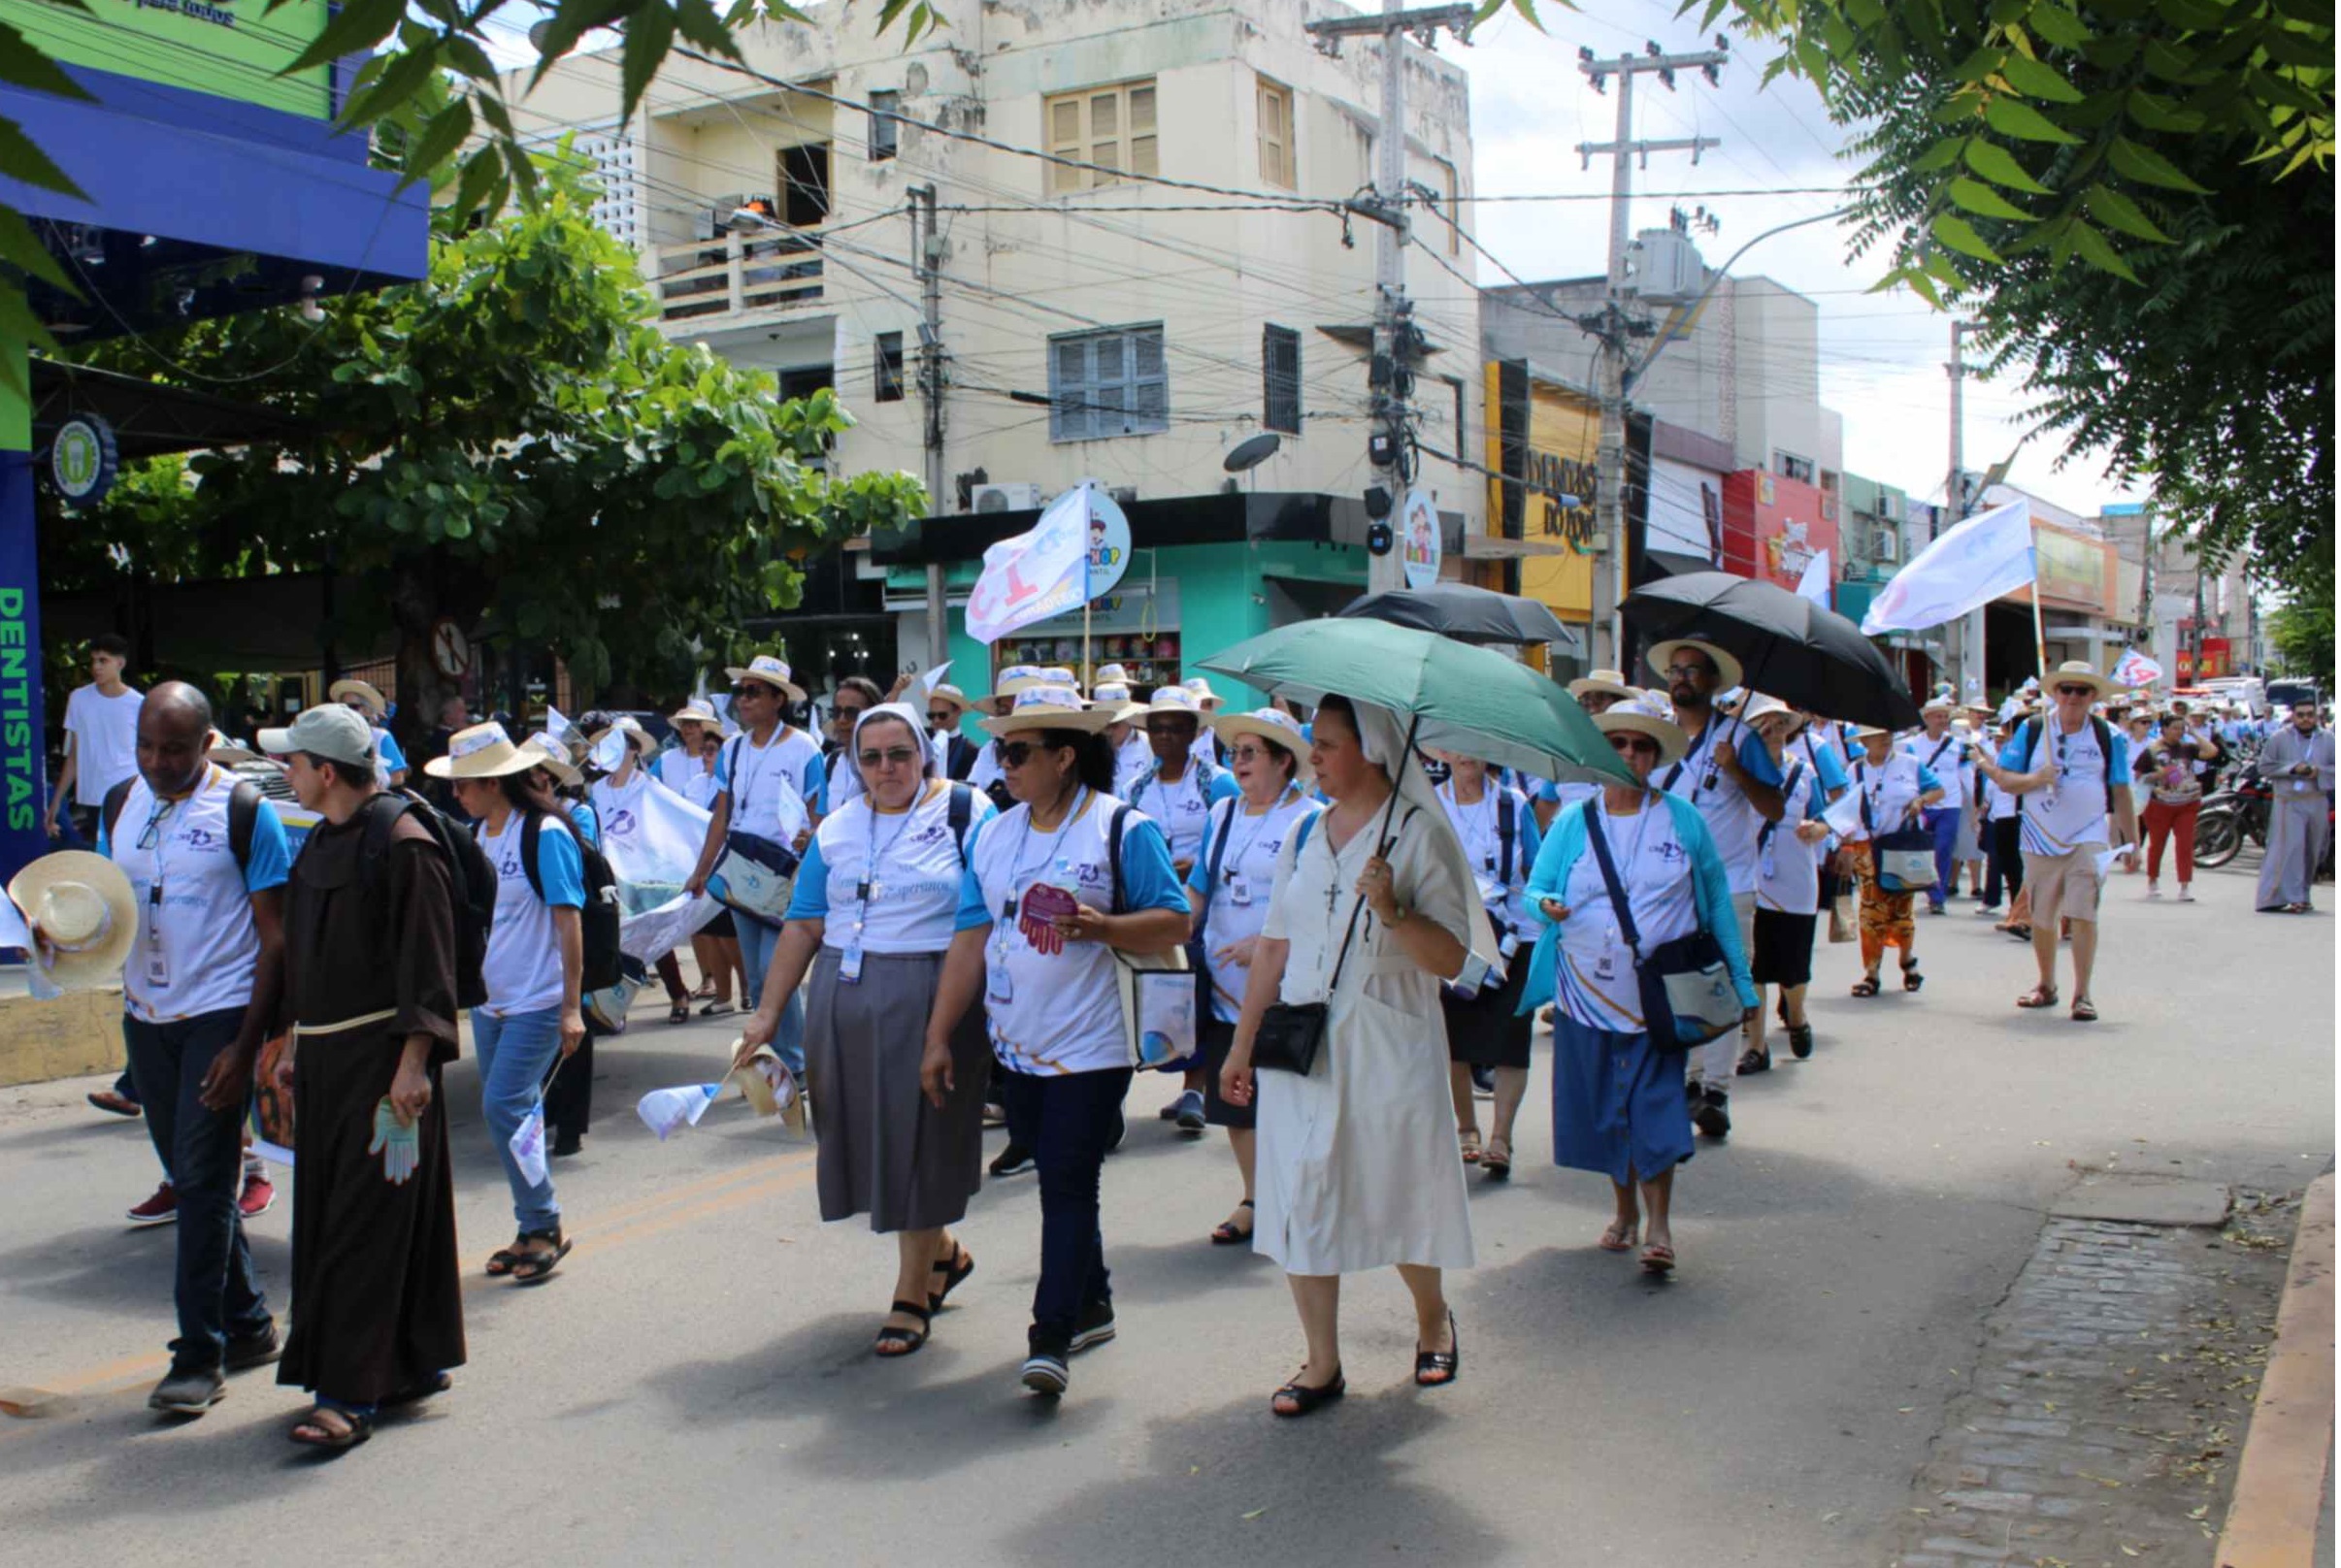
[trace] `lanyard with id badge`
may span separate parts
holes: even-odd
[[[994,929],[994,937],[987,964],[987,1000],[1004,1004],[1012,1003],[1015,992],[1008,964],[1012,931],[1020,931],[1034,951],[1046,956],[1063,952],[1066,941],[1054,923],[1081,907],[1072,889],[1072,875],[1069,861],[1059,854],[1051,866],[1059,881],[1036,880],[1020,894],[1016,889],[1026,869],[1018,864],[1033,831],[1029,806],[1018,841],[1009,858],[1008,892]],[[1090,792],[1084,787],[1078,793],[1043,852],[1060,844],[1065,831],[1080,815]]]
[[[884,847],[878,847],[875,836],[878,814],[874,797],[869,802],[870,823],[864,868],[855,888],[857,906],[850,938],[841,953],[839,978],[842,983],[858,984],[862,972],[866,926],[872,899],[882,895],[883,884],[878,875],[885,857],[900,841],[918,812],[919,802],[914,803],[902,814],[902,819]]]
[[[144,962],[146,984],[160,991],[170,985],[169,964],[160,930],[160,918],[163,905],[166,868],[162,846],[167,836],[166,824],[178,801],[158,800],[136,844],[150,854],[151,875],[147,903]]]

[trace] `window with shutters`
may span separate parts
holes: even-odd
[[[1257,79],[1258,174],[1262,182],[1286,189],[1297,189],[1297,182],[1292,90],[1262,76]]]
[[[1274,325],[1266,325],[1263,340],[1264,401],[1263,427],[1267,430],[1298,435],[1302,429],[1300,336],[1296,330]]]
[[[1093,171],[1054,162],[1048,166],[1047,188],[1052,195],[1118,182],[1120,171],[1148,176],[1158,173],[1156,85],[1152,78],[1046,98],[1043,108],[1048,151],[1056,156],[1101,166]]]
[[[904,334],[898,331],[876,335],[874,349],[874,401],[881,403],[903,401],[905,394],[905,360]]]
[[[1168,389],[1162,326],[1156,324],[1051,338],[1050,342],[1051,439],[1060,442],[1161,432],[1169,428]]]
[[[868,151],[868,161],[874,163],[895,158],[898,152],[901,91],[880,89],[869,94],[870,122]]]

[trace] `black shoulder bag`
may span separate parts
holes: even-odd
[[[1290,1004],[1278,1000],[1266,1009],[1254,1037],[1251,1058],[1254,1070],[1277,1070],[1306,1076],[1311,1072],[1321,1051],[1329,1022],[1329,1001]],[[1365,905],[1364,897],[1357,897],[1327,991],[1328,999],[1335,994]],[[1295,850],[1296,865],[1318,819],[1312,815],[1301,824]],[[1415,812],[1411,806],[1396,831],[1382,844],[1381,853],[1385,856]],[[1328,839],[1328,855],[1335,860],[1335,875],[1338,876],[1338,864]]]

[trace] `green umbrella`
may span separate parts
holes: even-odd
[[[1491,649],[1375,620],[1335,618],[1295,623],[1236,645],[1201,662],[1203,669],[1229,675],[1252,686],[1312,705],[1331,693],[1383,707],[1409,719],[1416,745],[1462,753],[1546,778],[1633,784],[1633,777],[1576,701],[1548,677]]]

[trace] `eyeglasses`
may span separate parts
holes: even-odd
[[[1234,746],[1230,752],[1231,761],[1237,763],[1269,760],[1271,755],[1269,748],[1264,745],[1246,743]]]
[[[1649,737],[1637,735],[1619,734],[1608,736],[1612,749],[1621,753],[1646,753],[1654,757],[1661,754],[1661,748],[1658,743]]]
[[[1010,768],[1020,768],[1036,754],[1050,749],[1038,742],[1020,740],[1004,744],[1000,747],[999,756],[1005,766]]]
[[[837,722],[847,724],[856,723],[867,709],[863,706],[852,706],[839,705],[833,710]]]
[[[862,768],[874,769],[883,767],[907,765],[917,759],[921,755],[915,748],[905,746],[897,746],[881,749],[869,749],[859,752],[859,761]]]
[[[1715,672],[1705,666],[1691,666],[1683,664],[1675,664],[1666,668],[1661,672],[1671,681],[1690,678],[1696,676],[1710,676]]]

